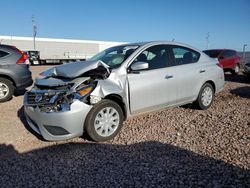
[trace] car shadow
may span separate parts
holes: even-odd
[[[225,74],[225,81],[234,82],[248,84],[250,84],[250,81],[247,76],[241,75],[233,75]]]
[[[250,86],[246,86],[244,87],[239,87],[235,89],[230,90],[230,94],[231,93],[235,95],[240,96],[240,97],[250,99]]]
[[[15,150],[13,146],[0,144],[0,179],[1,187],[50,187],[54,186],[59,187],[247,187],[250,183],[250,171],[207,156],[203,156],[187,150],[167,144],[154,141],[150,141],[129,145],[117,145],[89,143],[70,143],[52,146],[21,153]]]

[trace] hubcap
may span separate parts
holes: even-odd
[[[120,121],[120,119],[119,114],[115,108],[111,107],[108,107],[104,108],[97,113],[94,123],[94,127],[97,134],[103,137],[107,137],[111,135],[115,132],[119,125]]]
[[[5,83],[1,83],[0,81],[0,99],[2,99],[6,97],[9,93],[9,89],[7,85]]]
[[[204,106],[209,106],[211,104],[213,96],[213,92],[211,88],[209,87],[205,87],[203,90],[201,98],[201,101]]]

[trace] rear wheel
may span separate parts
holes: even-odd
[[[95,141],[100,142],[109,140],[113,138],[117,135],[121,128],[123,121],[124,117],[123,112],[121,108],[118,104],[111,100],[104,99],[93,107],[89,113],[86,119],[85,124],[85,128],[88,135]]]
[[[14,92],[14,87],[11,81],[7,79],[3,78],[0,78],[0,102],[4,102],[10,100]]]
[[[199,95],[196,101],[196,103],[199,109],[204,110],[209,108],[212,104],[214,97],[214,89],[210,83],[205,83],[202,87],[199,93]]]

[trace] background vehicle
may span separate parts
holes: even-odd
[[[85,130],[94,141],[105,141],[114,137],[120,130],[123,122],[126,118],[137,114],[160,109],[166,107],[177,106],[195,102],[200,109],[206,109],[210,107],[213,101],[214,94],[222,90],[224,85],[224,73],[217,60],[212,59],[203,53],[189,46],[173,42],[147,42],[145,43],[139,43],[123,45],[110,48],[101,52],[87,61],[67,64],[54,67],[43,72],[43,78],[36,79],[34,88],[30,91],[26,93],[24,100],[24,108],[27,121],[31,128],[48,140],[62,140],[71,138],[82,135]]]
[[[23,89],[33,84],[32,83],[31,73],[29,70],[29,66],[24,63],[27,59],[27,55],[15,47],[6,45],[0,45],[0,102],[3,102],[9,100],[12,96],[14,92],[14,89]]]
[[[204,50],[203,52],[207,54],[209,56],[213,58],[217,58],[219,60],[220,64],[225,71],[229,71],[233,74],[239,74],[240,70],[240,58],[235,50],[225,49],[211,49],[209,50]]]
[[[249,61],[244,65],[244,69],[243,73],[247,76],[248,76],[249,79],[250,77],[250,61]]]

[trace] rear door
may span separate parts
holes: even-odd
[[[132,64],[138,61],[143,62],[147,62],[149,65],[148,69],[144,70],[134,71],[129,71],[127,77],[129,85],[129,89],[130,109],[132,114],[148,111],[161,108],[161,107],[175,103],[176,99],[177,93],[178,88],[175,82],[175,74],[174,70],[170,65],[169,53],[167,45],[156,45],[149,48],[139,54]]]
[[[177,46],[175,45],[170,48],[172,60],[174,63],[173,67],[175,71],[175,83],[178,88],[176,103],[179,104],[195,100],[195,99],[198,95],[203,79],[202,78],[206,73],[206,69],[202,63],[199,63],[200,53],[188,48],[181,46]]]

